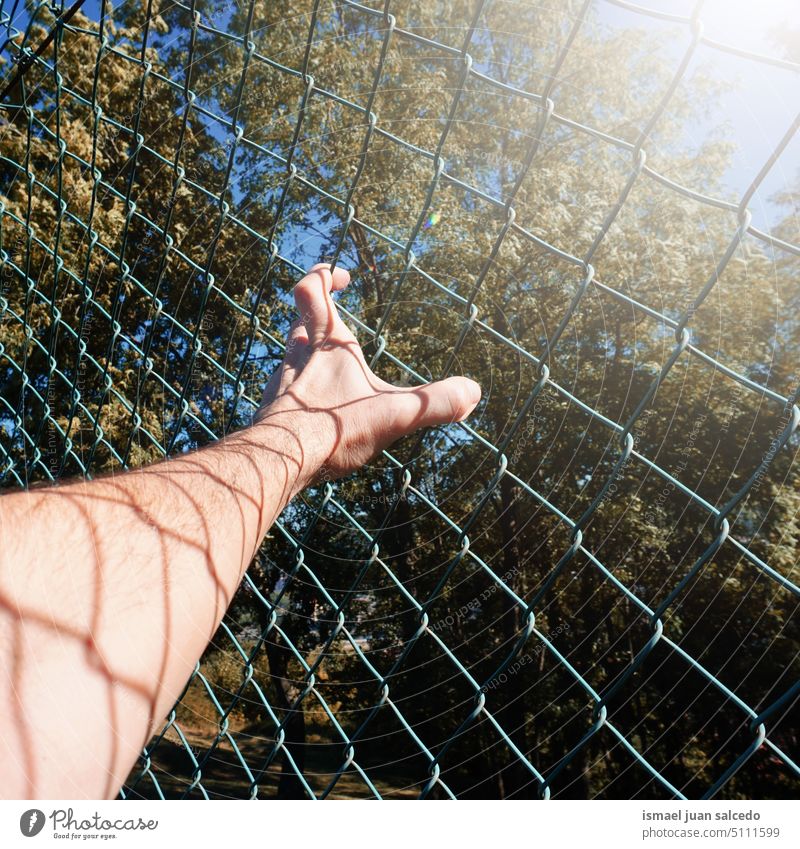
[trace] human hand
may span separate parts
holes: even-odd
[[[318,264],[295,286],[294,297],[301,319],[293,323],[287,337],[285,358],[268,382],[256,420],[284,426],[296,437],[300,453],[297,491],[317,479],[324,468],[326,479],[335,479],[358,469],[386,447],[414,430],[464,420],[473,410],[482,396],[479,385],[466,377],[452,377],[417,387],[396,387],[377,377],[368,366],[356,338],[341,320],[330,292],[344,289],[350,281],[348,272],[337,267],[332,274],[328,264]]]

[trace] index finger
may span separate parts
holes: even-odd
[[[297,308],[308,333],[309,343],[313,346],[319,344],[338,330],[345,329],[330,293],[344,289],[350,281],[350,274],[345,270],[337,266],[331,274],[329,263],[321,263],[312,267],[309,271],[295,286],[294,295]]]

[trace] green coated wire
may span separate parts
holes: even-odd
[[[280,224],[292,189],[331,201],[344,216],[331,260],[337,264],[354,223],[379,241],[403,263],[392,293],[374,327],[344,310],[375,342],[373,361],[385,356],[419,383],[424,379],[393,353],[383,333],[412,274],[420,274],[462,310],[461,328],[441,375],[448,374],[471,330],[478,328],[534,365],[537,379],[500,445],[493,445],[465,422],[460,433],[491,451],[497,466],[469,514],[457,524],[414,478],[414,466],[384,451],[384,458],[397,472],[397,490],[378,527],[369,532],[326,484],[314,513],[298,535],[282,520],[275,525],[291,565],[278,592],[264,595],[249,573],[244,582],[268,616],[252,647],[246,648],[224,622],[222,628],[241,665],[241,680],[233,692],[220,693],[199,665],[187,686],[201,686],[217,715],[217,732],[198,757],[172,711],[163,729],[146,745],[137,771],[120,794],[130,799],[145,780],[164,798],[154,761],[168,733],[176,735],[190,766],[183,796],[210,794],[203,782],[221,744],[233,753],[249,798],[257,798],[266,772],[281,756],[308,796],[329,797],[346,771],[355,771],[375,799],[382,796],[357,758],[358,745],[381,711],[390,710],[428,766],[420,797],[437,790],[449,797],[456,795],[442,776],[443,763],[455,742],[478,720],[488,721],[545,799],[558,787],[558,778],[599,731],[606,728],[669,796],[686,797],[615,724],[612,699],[658,645],[667,646],[736,706],[749,723],[752,740],[703,794],[714,797],[763,745],[797,777],[800,767],[769,736],[769,721],[798,694],[796,681],[757,711],[670,638],[663,616],[722,546],[733,546],[754,568],[797,597],[799,587],[728,533],[735,510],[800,427],[797,394],[784,396],[733,369],[691,342],[692,318],[712,291],[743,240],[752,237],[788,254],[800,255],[800,247],[754,228],[747,204],[800,127],[797,116],[737,204],[704,195],[661,175],[647,163],[646,146],[700,45],[798,72],[800,65],[732,49],[703,35],[699,1],[689,16],[672,15],[618,0],[606,0],[635,13],[667,19],[688,29],[688,45],[670,83],[633,144],[560,114],[552,98],[554,85],[588,12],[589,0],[577,11],[542,92],[524,91],[476,68],[469,51],[487,2],[476,0],[460,47],[444,44],[398,26],[387,0],[378,9],[348,0],[341,5],[379,24],[374,33],[381,46],[365,107],[319,85],[310,72],[320,2],[314,0],[300,68],[291,68],[259,53],[251,39],[256,0],[245,7],[240,33],[206,24],[195,2],[174,4],[190,16],[184,81],[171,80],[146,59],[153,5],[149,0],[137,56],[110,45],[104,35],[109,8],[103,0],[95,29],[70,23],[83,0],[57,15],[46,39],[33,51],[27,45],[41,2],[22,33],[16,29],[17,3],[8,11],[1,0],[0,23],[7,33],[3,48],[17,64],[0,100],[19,89],[23,102],[1,104],[25,115],[26,146],[23,160],[0,159],[27,187],[25,218],[0,205],[0,263],[11,270],[26,292],[20,313],[0,296],[0,317],[23,328],[26,340],[18,363],[0,342],[0,361],[20,378],[20,396],[12,400],[0,392],[0,410],[14,425],[11,438],[0,432],[0,478],[24,487],[34,474],[57,480],[70,460],[88,477],[102,445],[122,468],[128,465],[135,439],[143,438],[163,456],[175,450],[188,421],[211,440],[230,429],[240,402],[256,408],[242,380],[254,345],[283,346],[256,316],[278,268],[295,275],[303,270],[281,253]],[[706,362],[761,398],[783,406],[787,420],[771,451],[724,506],[716,507],[635,448],[632,433],[649,402],[677,363],[687,356]],[[677,320],[664,315],[597,278],[591,261],[639,180],[651,179],[685,197],[738,214],[738,225],[718,263],[691,304]],[[634,460],[671,483],[713,519],[707,548],[653,610],[586,547],[587,528],[623,469]],[[613,421],[563,387],[558,380],[558,343],[589,289],[593,287],[674,331],[675,346],[625,422]],[[514,203],[528,171],[536,168],[542,133],[551,122],[605,142],[632,156],[629,177],[583,256],[576,256],[526,230],[516,219]],[[595,689],[536,625],[536,614],[548,589],[579,554],[647,618],[651,633],[623,672],[605,689]],[[552,390],[607,428],[617,455],[591,504],[575,520],[515,474],[506,452],[540,394]],[[495,716],[487,685],[513,664],[533,639],[583,691],[593,711],[580,739],[549,771],[537,768]],[[482,320],[476,301],[496,257],[510,233],[571,264],[580,275],[571,301],[540,352],[529,352]],[[444,153],[461,98],[472,79],[536,105],[538,116],[531,143],[510,189],[499,197],[450,175]],[[505,477],[551,513],[569,534],[569,543],[531,599],[523,601],[474,549],[468,535]],[[418,44],[462,63],[437,145],[432,152],[383,128],[373,109],[390,46],[396,39]],[[477,678],[430,623],[429,614],[451,575],[465,562],[479,570],[519,608],[524,625],[492,675]],[[490,204],[504,220],[467,297],[458,295],[418,265],[414,248],[437,192],[447,184]],[[374,139],[388,140],[426,161],[431,176],[409,237],[403,244],[356,216],[352,205]],[[453,733],[434,752],[395,700],[393,686],[419,639],[431,639],[472,694]],[[439,518],[458,551],[443,567],[433,588],[423,600],[412,594],[381,554],[381,545],[402,497],[412,496]],[[305,119],[312,101],[321,98],[354,111],[364,129],[355,171],[343,198],[331,194],[303,173],[295,162]],[[119,123],[99,106],[101,63],[110,60],[134,63],[139,70],[139,103],[150,80],[169,86],[182,103],[178,146],[170,157],[150,147],[140,133],[142,112],[137,109],[132,128]],[[417,628],[384,674],[363,650],[345,615],[370,569],[380,570],[414,613]],[[261,64],[302,83],[303,91],[290,145],[284,157],[249,138],[243,102],[253,64]],[[342,744],[342,760],[323,789],[315,792],[286,742],[287,718],[312,699],[325,714]],[[285,172],[268,233],[254,231],[231,208],[233,163],[240,147],[269,158]],[[319,687],[318,674],[323,661],[340,640],[348,645],[374,685],[374,702],[356,727],[348,732]],[[199,103],[191,84],[199,32],[211,34],[241,48],[243,63],[230,112],[222,116]],[[211,270],[223,227],[238,227],[265,247],[268,258],[248,306],[239,304],[218,286]],[[360,541],[355,577],[334,593],[316,573],[307,541],[326,511],[353,530]],[[182,161],[183,142],[193,113],[215,122],[230,140],[223,184],[217,193],[187,177]],[[333,626],[311,663],[280,624],[289,592],[300,583],[314,588],[330,609]],[[214,234],[201,260],[183,252],[171,234],[176,196],[183,186],[217,206]],[[267,641],[278,636],[302,671],[297,696],[282,717],[255,676],[255,665]],[[199,329],[212,295],[248,325],[238,367],[229,370],[204,349]],[[224,425],[208,424],[186,400],[199,361],[216,372],[231,390],[231,410]],[[256,765],[249,762],[229,724],[232,711],[247,699],[261,705],[273,729],[273,743]],[[136,206],[138,162],[144,152],[172,171],[170,195],[162,225]],[[191,327],[163,307],[172,257],[182,260],[203,282],[203,293]],[[92,88],[88,99],[60,76],[59,52],[70,34],[98,40]],[[155,370],[152,356],[158,320],[166,321],[189,341],[186,368],[177,388]],[[102,123],[125,135],[131,153],[123,192],[98,171],[98,137]],[[134,220],[160,238],[157,279],[151,289],[137,277],[130,234]],[[155,380],[177,409],[168,434],[153,433],[143,424],[144,384]],[[88,161],[70,149],[61,116],[72,102],[90,109],[93,148]],[[92,228],[100,191],[123,203],[125,214],[119,246],[107,245]],[[72,211],[62,183],[66,159],[88,169],[93,185],[86,219]],[[150,320],[142,340],[131,338],[120,322],[125,287],[136,287],[149,302]],[[124,345],[141,362],[133,401],[119,393],[110,374],[115,354]],[[92,258],[99,253],[115,268],[116,284],[110,312],[95,299],[89,279]],[[35,69],[51,76],[55,122],[44,120],[28,102],[28,79]],[[88,249],[80,276],[63,264],[61,249],[65,221],[82,229]],[[125,447],[113,446],[102,428],[104,410],[113,399],[131,418]],[[32,222],[32,198],[37,189],[55,208],[55,224],[51,242],[38,237]],[[111,329],[101,362],[89,354],[82,340],[91,313],[101,315]],[[35,175],[31,164],[33,138],[52,143],[56,189]],[[78,374],[84,364],[102,384],[101,398],[92,411],[69,373]],[[62,384],[69,391],[69,415],[63,428],[47,401],[52,384]],[[76,327],[64,319],[58,303],[70,282],[82,293]],[[75,450],[71,429],[77,412],[91,423],[93,439],[87,455]],[[33,250],[42,251],[54,263],[49,293],[32,276]],[[25,232],[24,262],[17,263],[4,242],[9,222]],[[50,321],[44,341],[29,332],[35,306],[46,308]],[[62,448],[57,458],[43,456],[41,444],[45,427],[57,432]],[[27,379],[33,352],[48,362],[43,388]],[[55,355],[63,338],[74,344],[74,360],[64,368]],[[38,420],[32,433],[25,427],[35,409]],[[23,446],[26,462],[15,459],[16,444]]]

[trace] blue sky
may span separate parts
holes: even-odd
[[[714,78],[731,84],[730,92],[715,104],[709,120],[689,128],[688,145],[700,143],[715,131],[735,140],[737,146],[725,179],[732,200],[741,196],[791,124],[800,108],[800,74],[727,54],[701,45],[694,66],[701,62]],[[800,5],[794,0],[706,0],[700,14],[708,38],[748,51],[800,61]],[[771,203],[768,199],[777,192],[800,186],[800,140],[797,133],[752,200],[750,206],[755,226],[767,229],[786,215]],[[675,25],[646,17],[602,0],[595,4],[602,21],[612,28],[643,27],[659,35],[664,60],[676,67],[689,40],[685,27],[677,38]],[[641,5],[673,14],[689,15],[696,0],[642,0]],[[795,56],[786,55],[784,46],[776,43],[775,30],[789,34],[794,31]]]

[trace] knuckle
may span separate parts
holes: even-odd
[[[450,396],[451,400],[451,415],[454,420],[460,420],[464,415],[468,405],[464,391],[459,387],[453,389]]]
[[[308,295],[310,288],[310,282],[309,278],[305,277],[295,284],[293,291],[295,295],[299,294]]]

